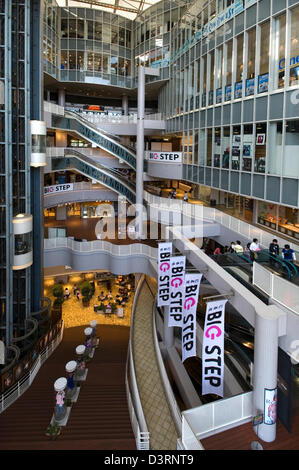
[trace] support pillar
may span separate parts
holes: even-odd
[[[129,112],[128,100],[128,96],[127,95],[123,95],[122,98],[122,108],[123,114],[124,116],[128,116]]]
[[[65,104],[65,90],[63,89],[59,89],[58,92],[58,104],[59,106],[63,106],[64,108]]]
[[[144,120],[145,98],[145,70],[143,66],[139,66],[138,71],[138,99],[137,122],[137,143],[136,166],[136,232],[137,238],[141,238],[142,230],[142,218],[143,196],[143,178],[144,144]]]
[[[270,306],[264,311],[258,311],[256,315],[254,346],[254,360],[253,383],[254,387],[253,396],[253,414],[255,415],[261,411],[264,415],[263,423],[253,427],[259,438],[266,442],[273,442],[276,438],[276,413],[275,408],[277,401],[277,378],[278,356],[279,316],[276,306]],[[268,390],[276,390],[274,404],[269,410],[270,403],[265,403],[265,396]],[[271,422],[271,417],[274,418],[274,423]],[[269,391],[269,396],[272,394]]]

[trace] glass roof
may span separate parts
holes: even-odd
[[[129,19],[134,20],[136,16],[140,14],[145,10],[151,6],[159,2],[161,0],[76,0],[56,0],[58,5],[62,7],[88,7],[116,13]]]

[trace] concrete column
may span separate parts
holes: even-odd
[[[64,108],[65,104],[65,90],[63,89],[59,89],[58,92],[58,105],[63,106]]]
[[[67,218],[67,206],[65,205],[61,206],[57,206],[56,211],[56,220],[66,220]]]
[[[272,390],[277,388],[278,347],[278,338],[279,314],[276,306],[268,306],[262,311],[257,311],[255,326],[254,351],[254,360],[253,383],[254,387],[253,396],[253,414],[255,415],[259,412],[265,414],[263,423],[254,427],[254,429],[259,438],[267,442],[273,442],[276,438],[276,422],[273,424],[263,424],[268,417],[268,407],[264,407],[265,389]]]
[[[169,306],[165,306],[163,307],[164,311],[164,325],[163,323],[164,329],[164,343],[167,349],[168,348],[174,346],[174,327],[168,327],[169,310]]]
[[[127,95],[123,95],[122,98],[122,107],[123,115],[128,116],[129,112],[128,100],[128,96]]]
[[[143,66],[139,66],[138,71],[138,100],[137,123],[137,143],[136,166],[136,228],[137,238],[141,238],[142,228],[142,212],[141,208],[143,203],[143,176],[144,144],[144,120],[145,98],[145,70]]]

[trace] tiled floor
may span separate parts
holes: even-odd
[[[141,400],[145,418],[150,434],[150,446],[152,450],[176,450],[178,436],[167,401],[161,379],[157,362],[153,338],[152,310],[153,306],[153,297],[149,288],[145,282],[138,297],[134,318],[133,348],[136,376]]]

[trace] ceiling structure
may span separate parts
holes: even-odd
[[[159,2],[161,0],[76,0],[57,0],[58,5],[62,7],[88,7],[116,13],[129,19],[133,20],[140,14],[145,10],[151,6]]]

